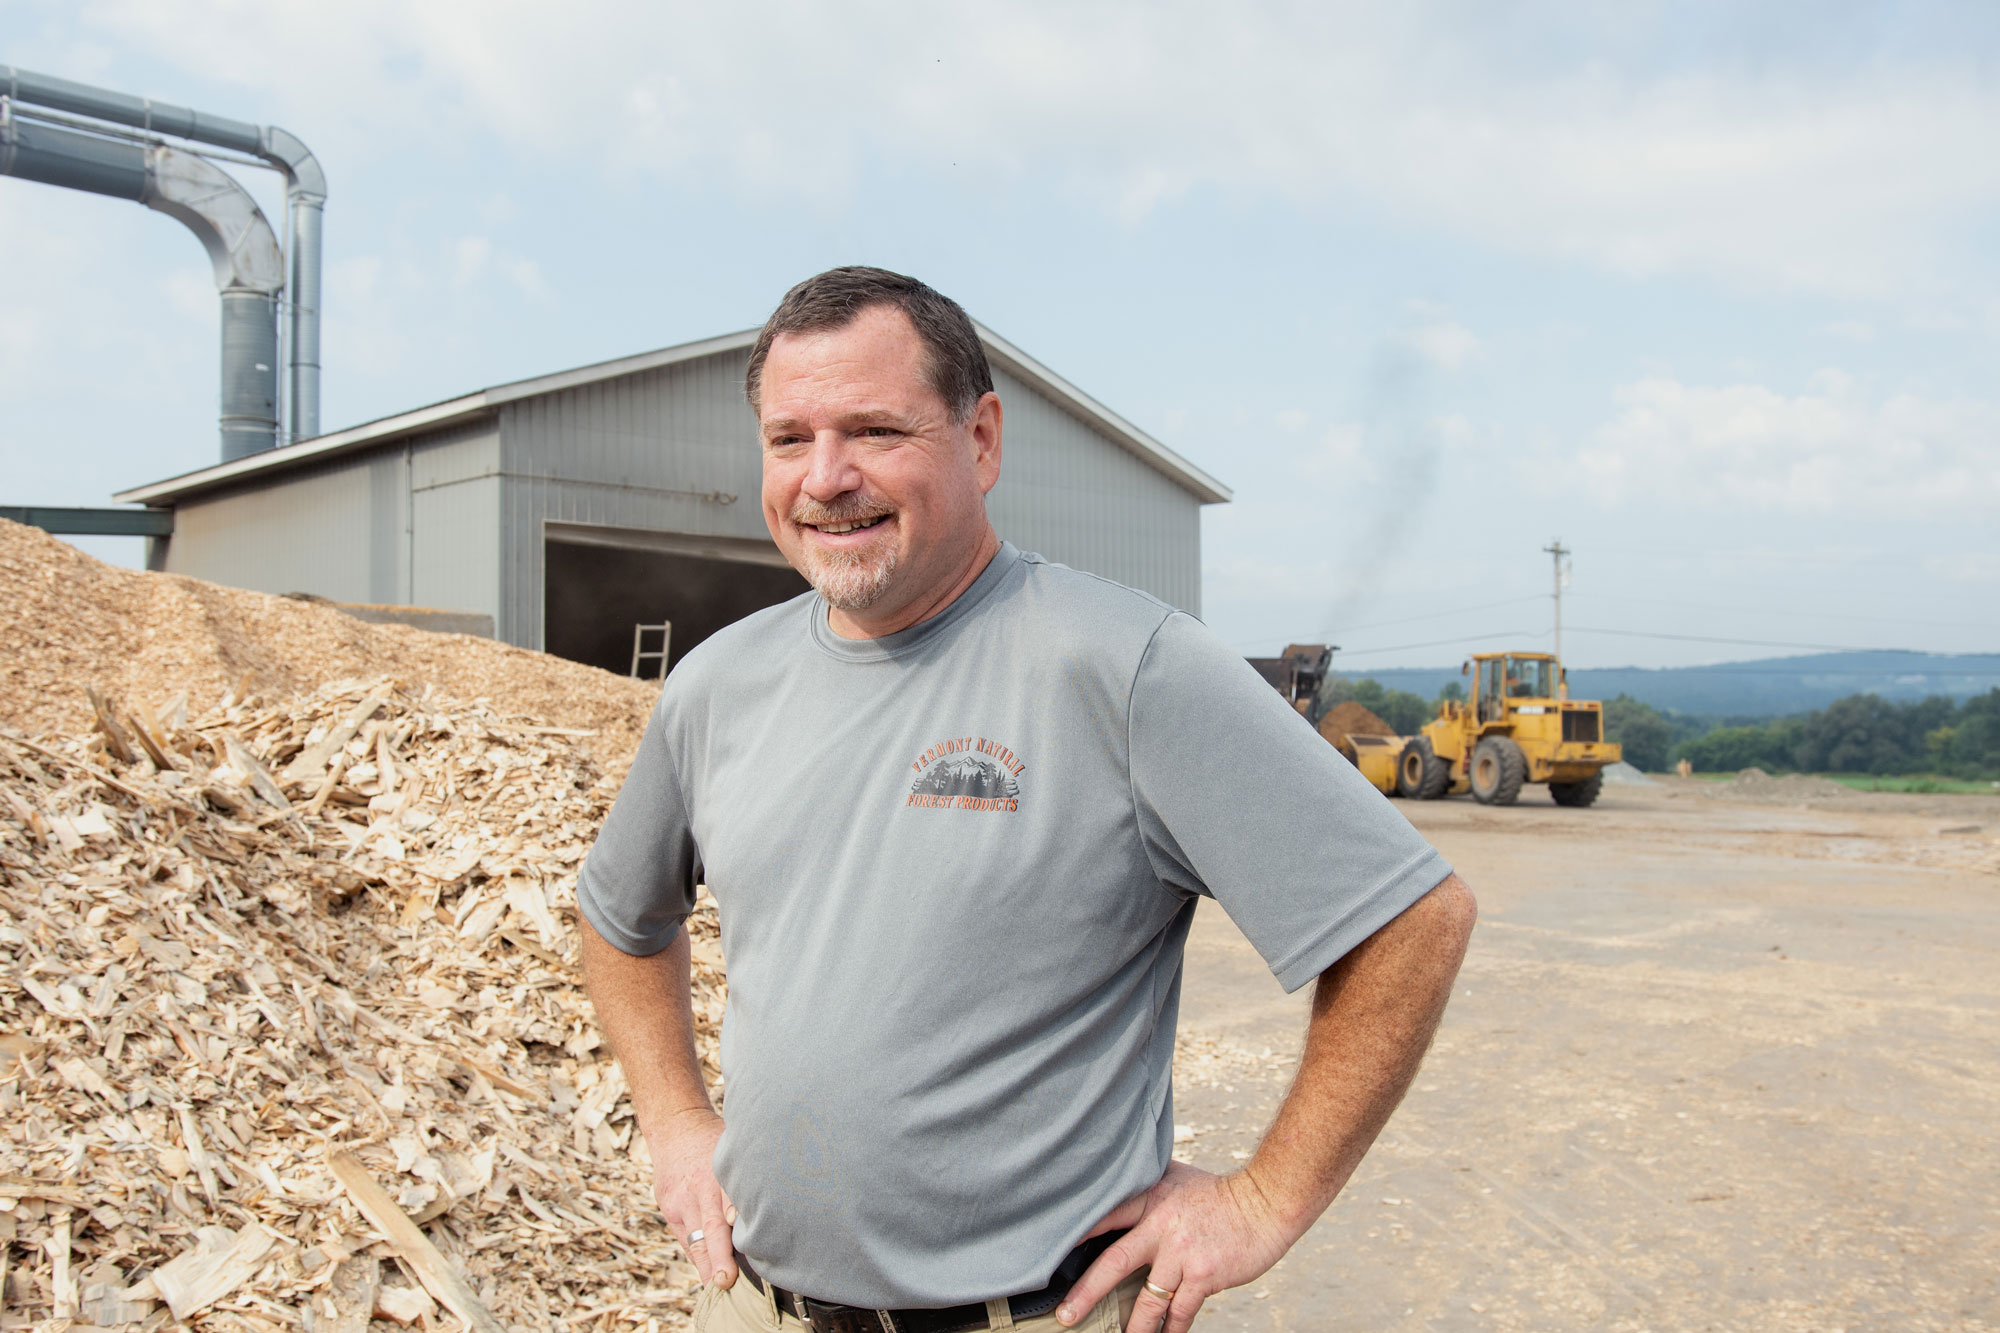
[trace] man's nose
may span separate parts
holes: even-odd
[[[859,470],[854,465],[850,448],[844,437],[836,432],[824,431],[817,434],[811,447],[807,470],[802,489],[815,500],[825,502],[859,488],[861,481]]]

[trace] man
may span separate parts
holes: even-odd
[[[705,1280],[697,1328],[834,1330],[1076,1327],[1182,1333],[1206,1297],[1266,1272],[1333,1200],[1407,1087],[1446,1001],[1475,916],[1470,893],[1430,847],[1247,666],[1194,620],[1149,597],[1016,551],[987,522],[984,499],[1001,475],[1003,410],[973,326],[958,306],[911,278],[859,267],[827,272],[791,290],[753,348],[746,388],[762,437],[764,515],[777,545],[816,590],[724,629],[686,657],[669,679],[631,773],[580,878],[586,979],[654,1160],[656,1199]],[[1199,896],[1222,903],[1290,989],[1317,982],[1302,1070],[1267,1137],[1243,1171],[1218,1177],[1172,1162],[1171,1063],[1183,947]],[[731,983],[722,1040],[726,1118],[709,1104],[692,1047],[685,918],[699,881],[716,895]]]

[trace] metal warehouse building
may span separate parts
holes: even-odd
[[[806,588],[772,543],[760,512],[760,451],[742,387],[754,330],[493,388],[120,493],[117,499],[172,511],[172,535],[150,539],[149,567],[272,593],[305,592],[340,602],[420,606],[490,617],[496,638],[623,672],[630,666],[634,624],[671,621],[674,660],[722,625]],[[988,504],[1000,535],[1051,559],[1123,582],[1200,613],[1200,506],[1227,501],[1229,490],[989,331],[980,329],[1006,411],[1003,475]]]

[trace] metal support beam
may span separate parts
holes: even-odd
[[[0,505],[0,519],[36,527],[53,534],[167,537],[174,531],[174,512],[166,509],[83,508]]]

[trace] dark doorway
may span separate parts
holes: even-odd
[[[589,545],[551,540],[545,546],[545,649],[553,654],[622,674],[631,671],[634,625],[672,622],[670,667],[715,631],[758,610],[796,596],[809,587],[798,574],[786,567],[602,545]],[[641,673],[649,676],[658,671],[657,661],[647,661]],[[658,648],[657,636],[648,636],[648,648]]]

